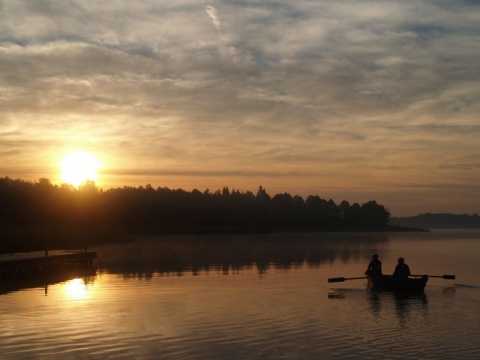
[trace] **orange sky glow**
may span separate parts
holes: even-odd
[[[396,0],[379,4],[364,1],[348,3],[333,1],[262,1],[240,2],[205,1],[159,2],[111,2],[77,1],[41,7],[32,2],[6,0],[1,8],[0,43],[0,175],[34,181],[45,176],[57,184],[63,183],[61,159],[73,151],[89,151],[98,161],[96,184],[100,187],[146,186],[216,191],[224,186],[254,193],[261,184],[269,194],[316,195],[329,199],[362,203],[373,199],[385,206],[394,216],[415,215],[426,212],[479,213],[480,188],[480,97],[478,5],[471,2],[446,3],[431,1],[407,3]]]

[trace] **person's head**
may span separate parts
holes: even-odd
[[[404,259],[405,258],[401,257],[398,259],[398,263],[403,264],[404,263]]]
[[[376,260],[377,258],[378,260],[378,255],[377,254],[373,254],[372,258]]]

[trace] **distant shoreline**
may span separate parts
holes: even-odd
[[[294,233],[357,233],[380,232],[430,232],[429,229],[391,225],[380,227],[351,228],[305,227],[240,227],[242,226],[234,227],[157,227],[132,228],[133,233],[170,234],[250,234]]]
[[[305,228],[251,227],[96,227],[74,226],[4,226],[0,227],[0,235],[3,239],[0,245],[0,253],[19,252],[42,250],[46,248],[53,249],[82,249],[87,246],[128,242],[137,235],[238,235],[246,234],[257,235],[298,233],[299,234],[316,233],[320,234],[377,233],[422,232],[429,232],[430,230],[415,228],[389,225],[379,228],[352,228],[348,229],[318,228]]]
[[[468,215],[470,214],[433,213],[428,213],[415,216],[403,217],[391,217],[389,223],[396,226],[425,228],[432,229],[441,229],[464,228],[476,229],[480,228],[480,216],[477,214]]]

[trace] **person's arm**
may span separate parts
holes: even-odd
[[[372,266],[372,262],[370,262],[368,266],[366,271],[365,272],[366,276],[370,271]]]

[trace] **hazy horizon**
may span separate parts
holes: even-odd
[[[146,186],[216,191],[224,187],[254,192],[262,185],[269,194],[316,195],[330,200],[364,203],[372,199],[385,206],[393,216],[411,216],[423,213],[479,213],[480,177],[480,121],[480,76],[478,71],[480,19],[479,3],[468,1],[377,2],[365,1],[213,1],[202,0],[122,2],[0,0],[0,4],[0,120],[0,175],[34,181],[44,177],[61,184],[60,160],[73,150],[90,151],[102,164],[96,182],[99,187]]]

